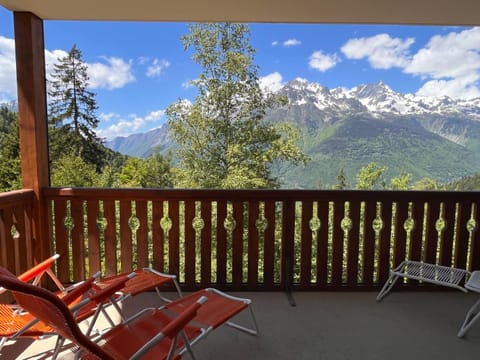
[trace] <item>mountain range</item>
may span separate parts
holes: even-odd
[[[480,98],[465,100],[446,97],[437,98],[398,93],[382,82],[374,84],[360,85],[350,89],[340,88],[330,89],[324,86],[301,79],[294,79],[281,88],[277,93],[289,98],[289,104],[271,111],[267,116],[268,122],[287,121],[294,123],[301,131],[300,147],[312,158],[307,166],[284,168],[279,174],[284,188],[309,188],[330,187],[336,183],[339,172],[343,170],[348,184],[355,184],[358,171],[372,161],[387,168],[384,176],[387,181],[403,172],[412,174],[414,181],[429,177],[443,183],[454,181],[480,172]],[[104,144],[112,149],[131,156],[146,157],[157,147],[163,153],[174,145],[168,133],[168,125],[159,128],[145,133],[116,138]]]

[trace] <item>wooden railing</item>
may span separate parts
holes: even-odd
[[[253,191],[233,190],[67,189],[48,188],[44,192],[51,211],[51,232],[55,251],[63,255],[58,263],[59,277],[66,282],[79,280],[99,270],[108,275],[147,266],[178,275],[185,289],[192,290],[207,286],[230,290],[325,290],[332,289],[364,290],[376,288],[386,280],[389,268],[406,258],[469,269],[480,269],[480,249],[477,211],[480,200],[480,194],[471,192],[333,191],[259,190]]]
[[[19,190],[4,193],[0,193],[0,266],[5,267],[18,274],[21,273],[33,265],[33,258],[32,213],[34,194],[33,190]]]

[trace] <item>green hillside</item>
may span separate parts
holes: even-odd
[[[390,121],[368,117],[357,116],[339,121],[316,132],[303,128],[302,145],[312,160],[306,167],[289,169],[284,176],[284,187],[291,188],[307,188],[330,187],[336,183],[340,169],[344,170],[348,183],[353,186],[356,182],[356,176],[361,168],[372,162],[388,167],[385,173],[385,179],[388,183],[390,179],[404,172],[412,174],[414,182],[426,176],[445,183],[480,172],[480,154],[425,130],[412,119],[395,119]]]

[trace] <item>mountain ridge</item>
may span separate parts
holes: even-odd
[[[302,131],[300,146],[313,160],[306,168],[294,167],[291,171],[287,171],[283,182],[285,187],[317,188],[319,184],[334,185],[340,167],[346,171],[351,183],[355,181],[354,175],[370,161],[389,168],[388,177],[398,176],[400,172],[412,173],[415,179],[430,177],[442,182],[447,182],[480,172],[480,98],[470,99],[434,98],[398,93],[381,81],[375,84],[359,85],[350,89],[340,88],[330,89],[322,85],[297,78],[284,85],[277,93],[289,98],[289,104],[272,111],[265,117],[269,121],[291,121]],[[160,146],[160,152],[167,151],[173,144],[168,134],[168,126],[164,126],[146,133],[133,135],[106,143],[112,149],[132,156],[147,157],[155,146]]]

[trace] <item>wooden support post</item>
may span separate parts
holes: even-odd
[[[49,184],[48,146],[46,87],[43,20],[31,13],[25,12],[14,12],[14,20],[17,78],[19,115],[19,131],[22,178],[23,188],[32,189],[35,195],[32,224],[33,229],[32,238],[32,248],[34,261],[38,262],[51,255],[51,249],[48,226],[48,210],[41,190]]]

